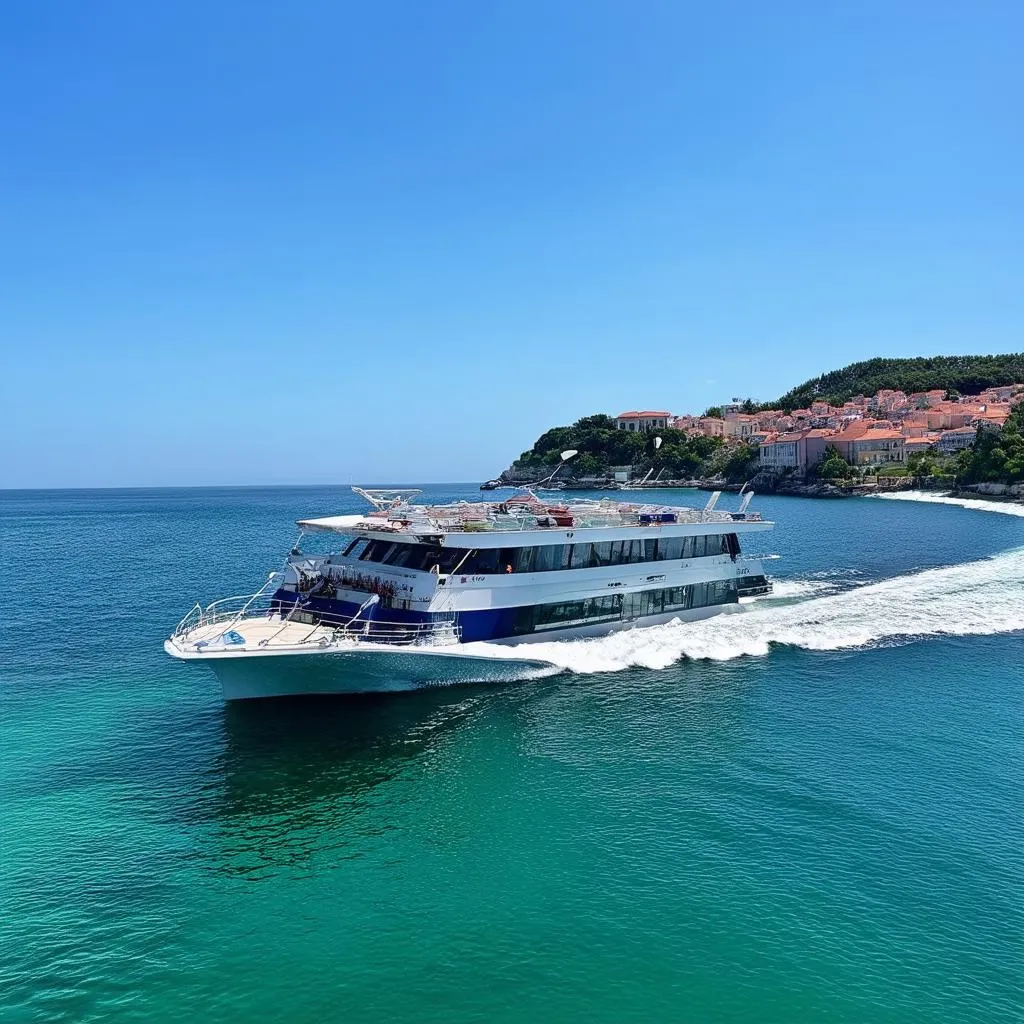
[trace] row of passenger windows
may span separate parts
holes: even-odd
[[[513,627],[514,633],[519,635],[556,628],[562,629],[616,620],[630,620],[676,611],[680,611],[737,602],[738,596],[736,580],[727,580],[627,594],[618,594],[567,602],[561,602],[521,608],[517,612]]]
[[[513,548],[467,549],[377,540],[360,539],[352,542],[343,554],[362,560],[422,571],[436,570],[443,574],[455,572],[471,575],[510,572],[537,572],[618,565],[670,560],[683,560],[727,553],[734,556],[740,552],[736,534],[714,534],[705,536],[670,537],[575,544],[558,544]]]
[[[379,540],[368,540],[361,538],[352,542],[343,552],[343,556],[371,562],[422,571],[433,571],[437,566],[437,572],[452,573],[469,552],[469,549],[447,548],[429,545]]]

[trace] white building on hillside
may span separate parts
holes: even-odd
[[[649,431],[659,429],[665,429],[672,414],[666,411],[628,411],[620,414],[615,419],[616,428],[620,430],[637,431]]]

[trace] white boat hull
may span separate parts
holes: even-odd
[[[507,682],[541,678],[563,671],[559,667],[543,660],[525,657],[478,656],[461,651],[457,646],[437,649],[411,648],[390,648],[384,645],[360,644],[357,649],[339,650],[239,652],[227,651],[183,656],[181,650],[168,640],[164,647],[172,656],[199,663],[212,669],[219,679],[226,701],[277,697],[405,691],[431,687],[473,683]]]

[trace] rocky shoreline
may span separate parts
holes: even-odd
[[[943,495],[968,499],[1006,501],[1024,504],[1024,486],[1000,484],[957,485],[947,480],[908,477],[889,480],[879,483],[836,484],[832,482],[786,483],[754,485],[754,489],[759,493],[813,498],[836,499],[906,491],[927,491]],[[700,480],[692,484],[702,490],[739,491],[742,486],[713,480]]]

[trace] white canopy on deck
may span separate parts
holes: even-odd
[[[356,514],[352,515],[343,515],[296,521],[303,530],[312,531],[336,532],[343,533],[352,529],[358,524],[366,524],[367,518],[365,514]]]

